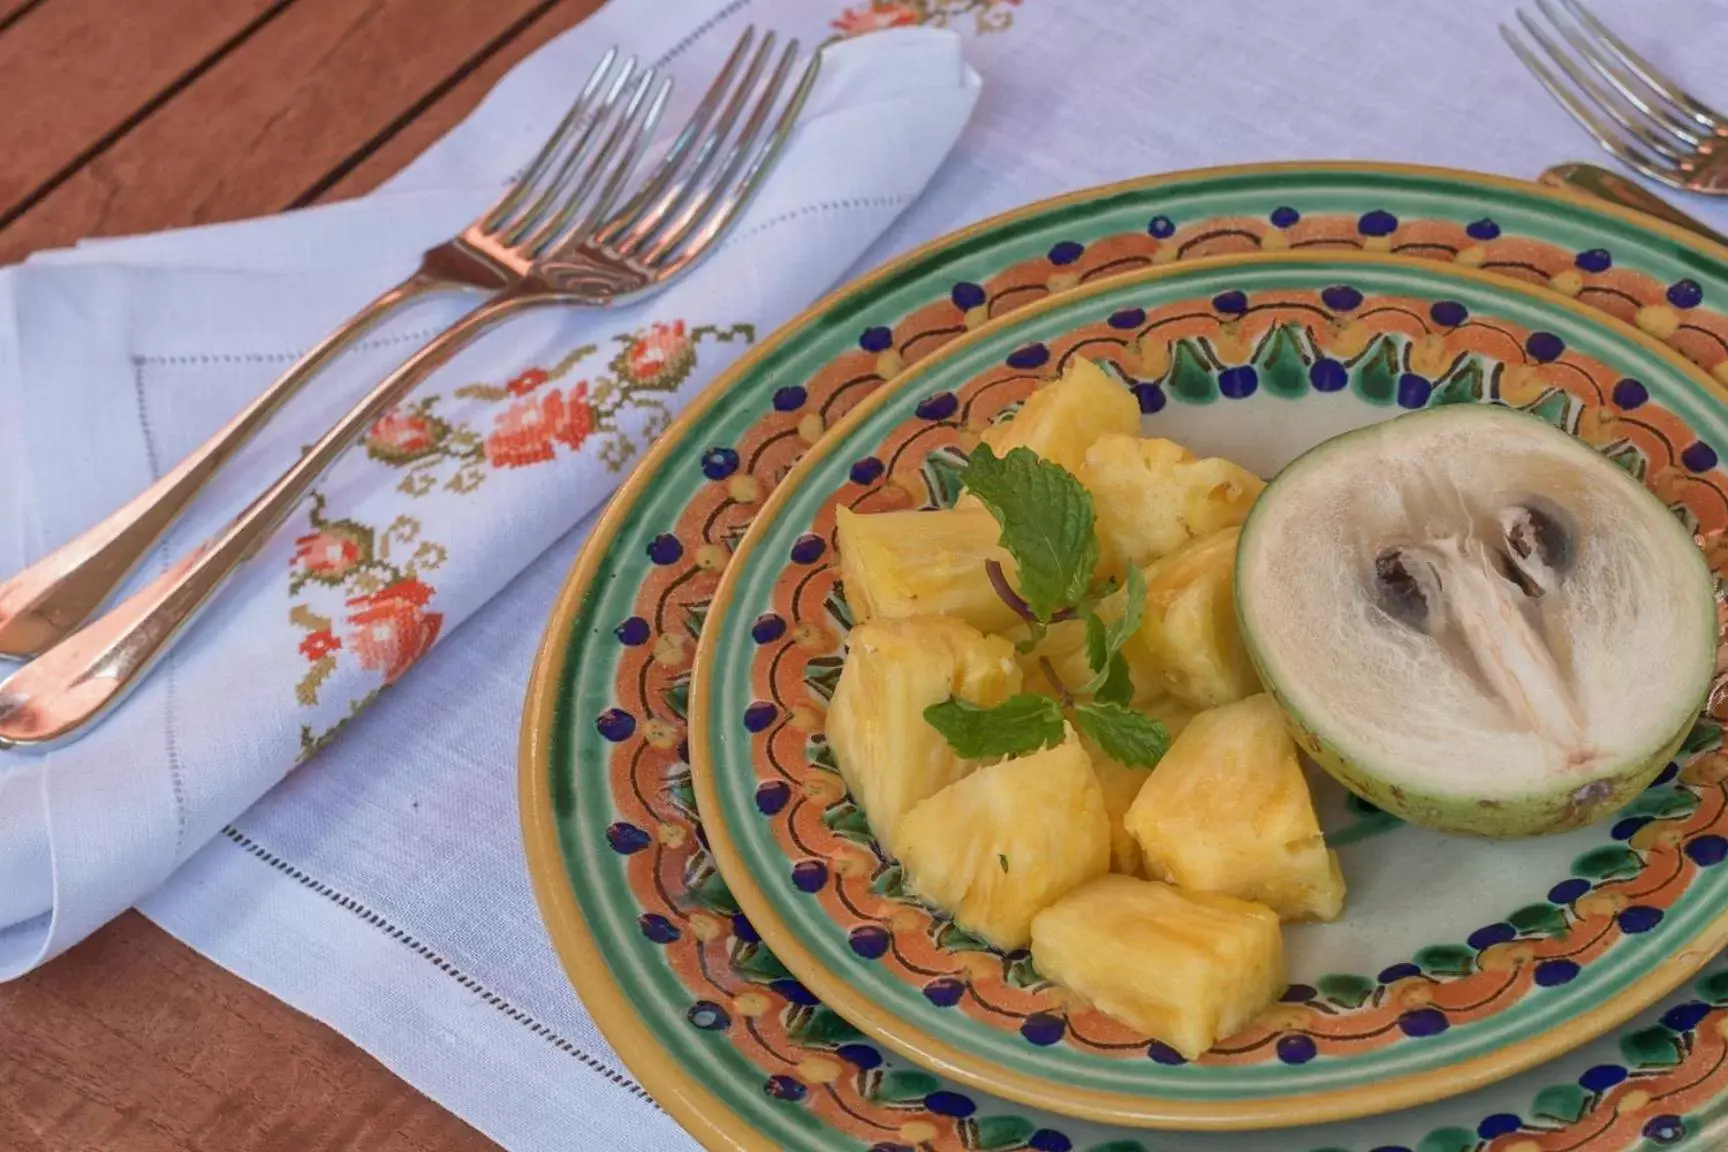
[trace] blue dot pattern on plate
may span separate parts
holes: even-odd
[[[806,1087],[798,1080],[788,1075],[778,1074],[768,1078],[764,1085],[764,1091],[771,1097],[792,1102],[802,1101],[807,1093]]]
[[[1317,1055],[1317,1046],[1311,1037],[1304,1035],[1286,1035],[1277,1041],[1275,1049],[1278,1058],[1283,1064],[1296,1065],[1307,1063]]]
[[[1051,247],[1047,254],[1049,261],[1056,265],[1066,265],[1077,261],[1082,255],[1085,247],[1080,243],[1073,241],[1062,241]]]
[[[1661,1024],[1677,1032],[1687,1032],[1695,1029],[1712,1010],[1711,1005],[1698,1001],[1692,1001],[1672,1007],[1661,1016]]]
[[[740,943],[749,944],[760,943],[760,936],[753,925],[743,913],[736,913],[731,918],[731,923],[733,935]]]
[[[1525,343],[1526,351],[1539,362],[1551,362],[1559,358],[1565,351],[1565,345],[1562,339],[1554,333],[1543,331],[1535,331],[1528,336]]]
[[[791,978],[783,978],[769,982],[770,989],[790,1002],[797,1005],[811,1007],[819,1004],[819,999],[799,981]]]
[[[773,815],[783,810],[792,797],[790,787],[785,781],[766,781],[759,785],[755,794],[755,802],[759,812],[765,815]]]
[[[1537,966],[1533,974],[1535,983],[1543,987],[1555,987],[1568,983],[1579,974],[1579,966],[1573,961],[1561,958],[1542,961]]]
[[[806,389],[797,385],[789,385],[776,390],[772,400],[773,406],[777,411],[786,412],[795,411],[803,406],[807,399]]]
[[[1219,374],[1218,384],[1221,394],[1230,399],[1241,399],[1252,395],[1258,388],[1258,373],[1252,366],[1245,365],[1228,368]]]
[[[1405,409],[1419,409],[1426,405],[1432,393],[1432,384],[1424,377],[1414,373],[1404,373],[1399,378],[1397,390],[1397,403]]]
[[[1156,1063],[1168,1066],[1178,1066],[1187,1063],[1186,1059],[1172,1048],[1162,1042],[1154,1040],[1148,1044],[1146,1052],[1148,1058]]]
[[[1045,1013],[1034,1013],[1023,1021],[1020,1027],[1021,1036],[1032,1044],[1038,1046],[1049,1046],[1061,1041],[1065,1032],[1065,1021],[1060,1017]]]
[[[683,556],[683,545],[673,534],[661,534],[652,539],[647,547],[647,554],[653,563],[664,566],[675,563]]]
[[[1712,447],[1702,441],[1696,441],[1683,450],[1681,457],[1682,463],[1693,472],[1705,472],[1715,467],[1718,462],[1718,455]]]
[[[860,1043],[842,1044],[835,1052],[842,1059],[865,1071],[879,1067],[883,1062],[883,1056],[877,1049],[869,1045]]]
[[[1622,841],[1628,840],[1641,829],[1652,821],[1650,816],[1634,816],[1622,819],[1613,824],[1610,829],[1611,838]]]
[[[1661,1146],[1675,1144],[1685,1138],[1687,1130],[1681,1117],[1673,1114],[1662,1114],[1649,1119],[1643,1127],[1642,1132],[1645,1137]]]
[[[983,305],[988,297],[982,285],[971,282],[959,282],[954,285],[950,293],[950,298],[955,307],[966,310]]]
[[[1300,214],[1295,208],[1287,206],[1281,206],[1274,209],[1270,215],[1270,220],[1273,225],[1281,229],[1291,227],[1300,220]]]
[[[1303,984],[1292,984],[1287,987],[1279,999],[1284,1003],[1306,1003],[1315,999],[1318,993],[1314,987]]]
[[[672,922],[662,915],[651,913],[645,913],[638,917],[638,926],[645,938],[655,943],[666,944],[676,941],[681,937],[681,932]]]
[[[1032,343],[1013,350],[1006,356],[1006,363],[1011,367],[1019,369],[1030,369],[1039,367],[1049,360],[1049,349],[1043,343]]]
[[[1447,300],[1433,302],[1430,308],[1430,316],[1436,323],[1449,327],[1455,327],[1464,323],[1468,317],[1468,310],[1461,302]]]
[[[1152,414],[1162,410],[1166,404],[1167,398],[1162,388],[1155,384],[1137,384],[1132,389],[1138,401],[1142,414]]]
[[[1309,367],[1309,378],[1312,386],[1317,392],[1332,393],[1341,391],[1348,386],[1348,371],[1342,363],[1334,359],[1321,356]]]
[[[1164,239],[1173,235],[1175,228],[1174,223],[1168,216],[1156,215],[1151,218],[1147,226],[1148,233],[1155,238]]]
[[[595,719],[596,728],[602,737],[611,742],[617,743],[629,739],[636,729],[636,718],[625,710],[614,707],[603,712]]]
[[[1401,962],[1387,967],[1380,972],[1377,977],[1378,982],[1382,984],[1391,984],[1401,979],[1422,975],[1422,969],[1416,964],[1409,962]]]
[[[1486,1117],[1478,1124],[1477,1135],[1481,1140],[1492,1140],[1519,1130],[1523,1125],[1520,1117],[1510,1113],[1496,1113]]]
[[[795,865],[792,872],[793,883],[798,889],[807,893],[814,893],[821,890],[826,885],[828,878],[828,868],[823,862],[815,860],[804,860]]]
[[[848,937],[849,945],[854,953],[866,959],[878,959],[887,953],[890,943],[889,932],[879,925],[870,924],[856,927],[851,930]]]
[[[943,1089],[927,1094],[924,1100],[925,1107],[934,1114],[961,1119],[971,1116],[976,1110],[976,1104],[969,1096]]]
[[[1695,307],[1701,303],[1703,298],[1703,289],[1696,281],[1689,279],[1682,279],[1669,286],[1665,293],[1667,301],[1676,308],[1687,309]]]
[[[1344,312],[1353,310],[1361,305],[1363,298],[1359,291],[1347,285],[1335,285],[1323,289],[1321,294],[1323,303],[1334,311]]]
[[[701,467],[706,477],[712,480],[724,479],[736,471],[740,461],[738,453],[732,447],[716,446],[706,450],[701,459]]]
[[[770,612],[759,615],[752,625],[751,634],[754,641],[758,644],[771,643],[785,635],[787,625],[784,619],[776,613]]]
[[[925,997],[929,1002],[938,1007],[951,1007],[958,1003],[964,994],[964,986],[960,980],[943,977],[930,982],[922,990]]]
[[[614,630],[615,637],[625,646],[637,646],[646,642],[650,635],[650,627],[647,621],[640,617],[632,616],[619,624]]]
[[[1446,1031],[1450,1023],[1442,1011],[1432,1008],[1420,1008],[1403,1013],[1398,1019],[1398,1026],[1405,1034],[1415,1038],[1437,1035]]]
[[[1560,882],[1550,889],[1548,895],[1549,901],[1558,905],[1567,905],[1591,891],[1591,883],[1581,878],[1570,878]]]
[[[1624,378],[1617,382],[1612,391],[1612,399],[1615,405],[1625,411],[1635,410],[1648,401],[1648,389],[1638,380],[1631,378]]]
[[[820,535],[807,533],[800,536],[792,545],[790,551],[790,558],[794,563],[805,565],[813,563],[822,556],[826,548],[826,543]]]
[[[1622,932],[1629,934],[1640,934],[1654,928],[1663,918],[1663,911],[1653,906],[1643,905],[1633,905],[1622,910],[1616,918]]]
[[[1728,839],[1711,833],[1695,837],[1686,844],[1684,849],[1688,857],[1701,867],[1710,867],[1720,863],[1728,856]]]
[[[867,329],[860,334],[858,343],[863,350],[871,352],[880,352],[885,351],[891,347],[893,342],[893,333],[888,327],[876,326]]]
[[[1626,1068],[1613,1064],[1602,1064],[1591,1067],[1579,1076],[1577,1083],[1588,1091],[1598,1093],[1604,1092],[1625,1081],[1629,1074]]]
[[[885,470],[885,466],[881,460],[873,456],[867,456],[857,461],[852,465],[849,475],[853,483],[860,485],[870,485],[880,478]]]
[[[1358,221],[1358,231],[1365,236],[1378,237],[1389,235],[1398,228],[1398,220],[1392,213],[1382,210],[1371,210],[1360,217]]]
[[[607,827],[606,836],[609,845],[613,851],[621,855],[630,855],[644,850],[652,843],[652,839],[646,831],[630,823],[619,821]]]
[[[1497,944],[1512,940],[1518,935],[1517,931],[1510,923],[1498,922],[1479,929],[1469,935],[1466,942],[1472,949],[1480,951]]]
[[[1466,233],[1473,239],[1480,241],[1490,241],[1497,238],[1501,232],[1499,225],[1490,218],[1483,218],[1466,225]]]
[[[957,396],[951,392],[941,392],[928,397],[919,403],[915,411],[917,416],[921,419],[932,421],[948,420],[958,411],[959,403]]]
[[[1245,293],[1238,290],[1229,290],[1213,296],[1211,303],[1213,308],[1221,314],[1233,316],[1240,316],[1248,310],[1248,301]]]
[[[729,1016],[721,1006],[714,1002],[706,1000],[698,1000],[687,1010],[686,1018],[696,1028],[707,1031],[716,1031],[723,1030],[729,1026],[730,1022]]]
[[[1027,1148],[1034,1152],[1071,1152],[1073,1145],[1071,1140],[1064,1134],[1052,1129],[1037,1129],[1027,1139]]]
[[[1130,330],[1136,328],[1145,321],[1146,314],[1143,308],[1133,307],[1115,311],[1108,319],[1109,326],[1121,330]]]
[[[1596,273],[1607,271],[1612,265],[1612,258],[1608,250],[1600,248],[1594,248],[1581,251],[1575,256],[1575,263],[1577,267],[1587,272]]]
[[[760,733],[772,724],[778,715],[778,710],[772,702],[764,701],[754,701],[745,710],[743,720],[745,728],[752,733]]]

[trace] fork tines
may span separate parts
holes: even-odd
[[[1562,78],[1511,29],[1502,24],[1501,33],[1518,57],[1546,89],[1608,152],[1645,174],[1672,186],[1698,189],[1709,181],[1713,147],[1728,133],[1728,120],[1689,94],[1631,48],[1577,0],[1557,0],[1567,15],[1558,14],[1551,0],[1533,0],[1546,25],[1521,9],[1517,16],[1522,29],[1566,79]]]

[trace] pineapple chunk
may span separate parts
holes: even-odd
[[[826,735],[851,796],[864,811],[885,854],[895,855],[894,831],[901,817],[913,806],[969,773],[976,763],[961,759],[923,716],[923,709],[954,695],[979,705],[992,706],[1021,690],[1021,677],[1010,641],[986,635],[956,619],[937,616],[865,623],[852,629],[846,658],[825,722]]]
[[[1183,892],[1158,882],[1111,874],[1077,888],[1036,916],[1032,928],[1032,954],[1039,972],[1087,998],[1102,1011],[1164,1042],[1189,1060],[1198,1058],[1218,1040],[1240,1031],[1282,994],[1287,985],[1278,917],[1264,906],[1223,896]]]
[[[1141,848],[1126,826],[1126,816],[1142,787],[1150,777],[1152,770],[1123,764],[1109,757],[1091,740],[1082,737],[1082,744],[1092,762],[1103,796],[1107,814],[1110,821],[1111,871],[1140,877],[1147,874]],[[1173,740],[1184,729],[1193,715],[1192,711],[1179,703],[1165,698],[1154,698],[1137,706],[1138,710],[1164,723]]]
[[[1335,854],[1325,845],[1305,779],[1281,709],[1269,695],[1263,694],[1198,714],[1175,741],[1140,790],[1126,816],[1126,827],[1141,847],[1150,874],[1187,890],[1220,893],[1265,904],[1285,919],[1335,919],[1342,909],[1346,889]]]
[[[1242,523],[1265,483],[1253,474],[1222,458],[1196,459],[1190,451],[1171,441],[1114,434],[1099,438],[1087,448],[1079,477],[1093,496],[1102,551],[1115,565],[1143,566],[1169,554],[1190,541]]]
[[[1187,545],[1144,569],[1148,594],[1140,625],[1123,647],[1137,690],[1155,690],[1200,708],[1218,707],[1262,690],[1242,641],[1234,605],[1233,578],[1239,528],[1229,528]]]
[[[1072,888],[1108,871],[1110,860],[1109,821],[1093,766],[1078,741],[1071,736],[1063,745],[978,769],[911,809],[895,831],[908,886],[924,899],[951,914],[956,921],[997,948],[1011,951],[1028,943],[1033,916]]]
[[[1011,420],[990,426],[980,437],[1000,457],[1021,446],[1079,476],[1089,445],[1107,434],[1137,435],[1140,429],[1140,408],[1133,393],[1091,361],[1076,357],[1071,361],[1060,378],[1035,391]]]
[[[953,616],[986,633],[1004,631],[1020,621],[1018,616],[998,595],[987,576],[986,561],[997,560],[1012,581],[1015,564],[999,543],[1000,525],[982,504],[945,510],[905,511],[861,514],[843,506],[836,509],[836,530],[846,600],[858,622],[926,615]]]

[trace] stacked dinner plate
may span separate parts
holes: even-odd
[[[1351,888],[1343,918],[1286,930],[1288,985],[1281,1001],[1195,1060],[1103,1013],[1042,975],[1024,951],[1003,952],[914,898],[838,775],[823,723],[853,620],[838,579],[834,511],[945,507],[977,432],[1079,356],[1105,364],[1138,402],[1146,431],[1270,475],[1320,440],[1421,407],[1488,402],[1528,411],[1588,442],[1644,483],[1697,535],[1717,575],[1728,572],[1728,391],[1728,251],[1638,214],[1513,181],[1439,169],[1299,164],[1196,172],[1136,181],[1039,203],[937,241],[842,289],[757,347],[663,435],[596,529],[551,617],[525,713],[520,797],[534,882],[554,942],[583,1000],[635,1076],[704,1144],[712,1149],[1391,1152],[1577,1152],[1728,1144],[1728,864],[1728,761],[1717,716],[1702,715],[1674,761],[1625,809],[1565,835],[1486,842],[1411,827],[1338,789],[1315,791],[1321,823]]]

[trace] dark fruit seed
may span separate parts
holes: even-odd
[[[1375,577],[1381,608],[1396,620],[1413,628],[1421,629],[1425,626],[1429,612],[1426,596],[1421,584],[1409,567],[1406,556],[1401,550],[1394,548],[1382,552],[1375,560]]]

